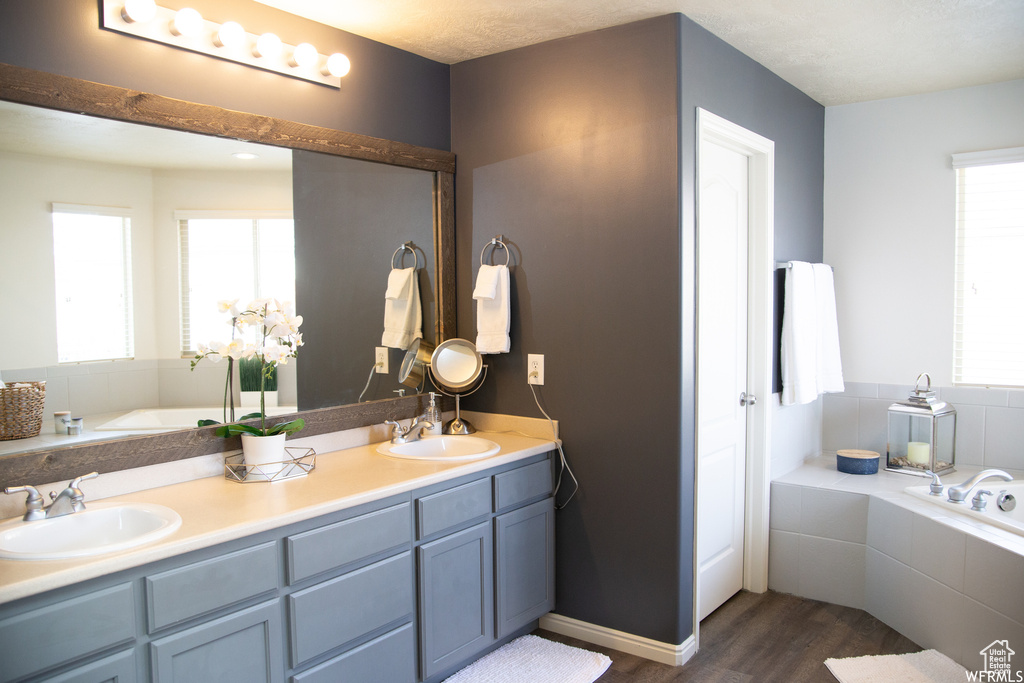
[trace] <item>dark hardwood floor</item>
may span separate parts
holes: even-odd
[[[919,651],[920,647],[862,610],[834,605],[770,591],[760,595],[742,591],[703,621],[700,628],[700,651],[682,667],[673,667],[543,630],[534,633],[549,639],[608,655],[613,660],[610,667],[597,683],[664,683],[686,681],[744,683],[834,683],[835,679],[824,665],[824,659],[884,654],[900,654]]]

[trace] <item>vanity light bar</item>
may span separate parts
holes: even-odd
[[[284,43],[272,32],[259,35],[249,34],[239,23],[230,21],[222,24],[206,20],[195,9],[187,8],[178,11],[158,6],[151,0],[103,0],[103,27],[109,30],[162,43],[333,87],[340,88],[340,79],[348,73],[351,64],[344,54],[321,55],[309,42],[295,46]]]

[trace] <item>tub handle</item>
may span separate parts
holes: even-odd
[[[987,502],[984,498],[985,495],[993,495],[991,491],[987,490],[979,490],[972,500],[972,510],[982,512],[986,510]]]
[[[1009,512],[1015,509],[1016,503],[1015,495],[1009,494],[1006,490],[1002,490],[997,498],[997,505],[1002,511]]]
[[[926,474],[932,476],[932,481],[929,486],[930,491],[930,495],[941,496],[943,491],[943,486],[938,475],[930,470],[926,470]]]

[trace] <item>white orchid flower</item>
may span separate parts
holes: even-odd
[[[287,318],[283,312],[279,311],[274,311],[267,314],[263,322],[267,329],[267,334],[272,337],[286,337],[290,332]]]
[[[262,355],[264,360],[268,363],[275,364],[284,364],[288,355],[288,351],[287,347],[276,345],[269,345],[264,347]]]
[[[236,360],[240,359],[242,357],[245,350],[245,345],[243,339],[233,339],[230,343],[225,346],[223,353]]]
[[[240,312],[237,307],[238,298],[230,300],[221,300],[217,302],[219,313],[229,313],[233,319],[238,316]]]

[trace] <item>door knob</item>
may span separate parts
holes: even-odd
[[[740,405],[745,407],[755,405],[757,400],[755,396],[742,392],[740,396]]]

